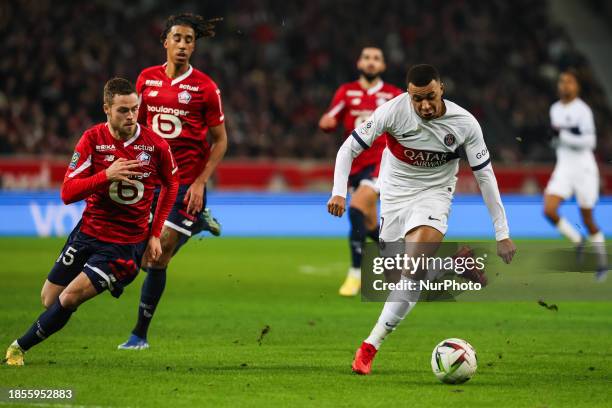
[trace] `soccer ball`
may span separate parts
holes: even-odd
[[[468,381],[475,373],[477,369],[477,359],[476,352],[472,346],[464,340],[456,338],[452,338],[441,341],[434,349],[431,360],[431,364],[433,372],[440,381],[450,384],[459,384]]]

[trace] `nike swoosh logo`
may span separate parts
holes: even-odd
[[[442,221],[441,220],[437,218],[432,218],[434,217],[430,216],[427,218],[430,220]]]
[[[385,322],[385,326],[387,326],[387,327],[392,329],[396,327],[398,325],[394,325],[387,323],[389,322]]]

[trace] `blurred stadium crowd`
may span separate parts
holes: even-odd
[[[207,2],[181,3],[179,10],[172,3],[143,0],[128,3],[114,0],[84,2],[40,0],[1,2],[0,7],[0,31],[3,41],[0,69],[0,154],[68,154],[83,130],[92,123],[104,120],[101,104],[102,83],[114,75],[135,79],[142,68],[164,62],[166,56],[158,39],[167,15],[188,10],[209,17],[220,16],[226,19],[218,26],[217,37],[199,42],[192,65],[208,73],[219,84],[224,100],[230,144],[228,156],[236,158],[333,158],[341,139],[318,131],[317,122],[340,83],[356,79],[355,61],[362,46],[376,43],[384,49],[387,61],[385,80],[404,88],[404,75],[410,64],[425,62],[437,65],[446,85],[447,97],[467,107],[480,121],[495,159],[506,163],[554,159],[548,143],[548,107],[555,98],[555,82],[559,69],[570,66],[577,68],[583,79],[583,97],[592,107],[597,119],[600,157],[610,157],[612,150],[612,113],[586,61],[575,49],[563,30],[549,22],[544,1],[519,0],[406,2],[401,0],[360,2],[312,0],[306,3],[270,0]]]

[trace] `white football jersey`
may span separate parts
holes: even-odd
[[[430,120],[423,119],[415,112],[408,93],[404,93],[379,107],[370,118],[353,131],[352,135],[364,149],[369,147],[377,137],[385,132],[389,135],[379,177],[383,205],[400,204],[408,197],[427,189],[438,187],[448,188],[453,192],[456,184],[459,158],[456,150],[463,145],[470,166],[476,171],[490,163],[489,153],[484,140],[481,128],[472,114],[449,100],[443,100],[447,110],[443,116]]]
[[[550,109],[550,117],[551,125],[559,134],[558,145],[556,151],[558,164],[572,166],[576,161],[585,162],[592,162],[593,166],[596,164],[593,152],[596,146],[596,141],[595,126],[592,112],[589,106],[580,98],[576,98],[569,103],[555,102]]]

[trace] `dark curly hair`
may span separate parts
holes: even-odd
[[[164,29],[160,37],[160,41],[163,43],[172,27],[178,25],[182,25],[191,27],[194,30],[196,39],[212,37],[215,35],[215,25],[224,19],[218,17],[210,19],[205,19],[199,15],[191,13],[183,13],[176,15],[172,15],[166,20]]]

